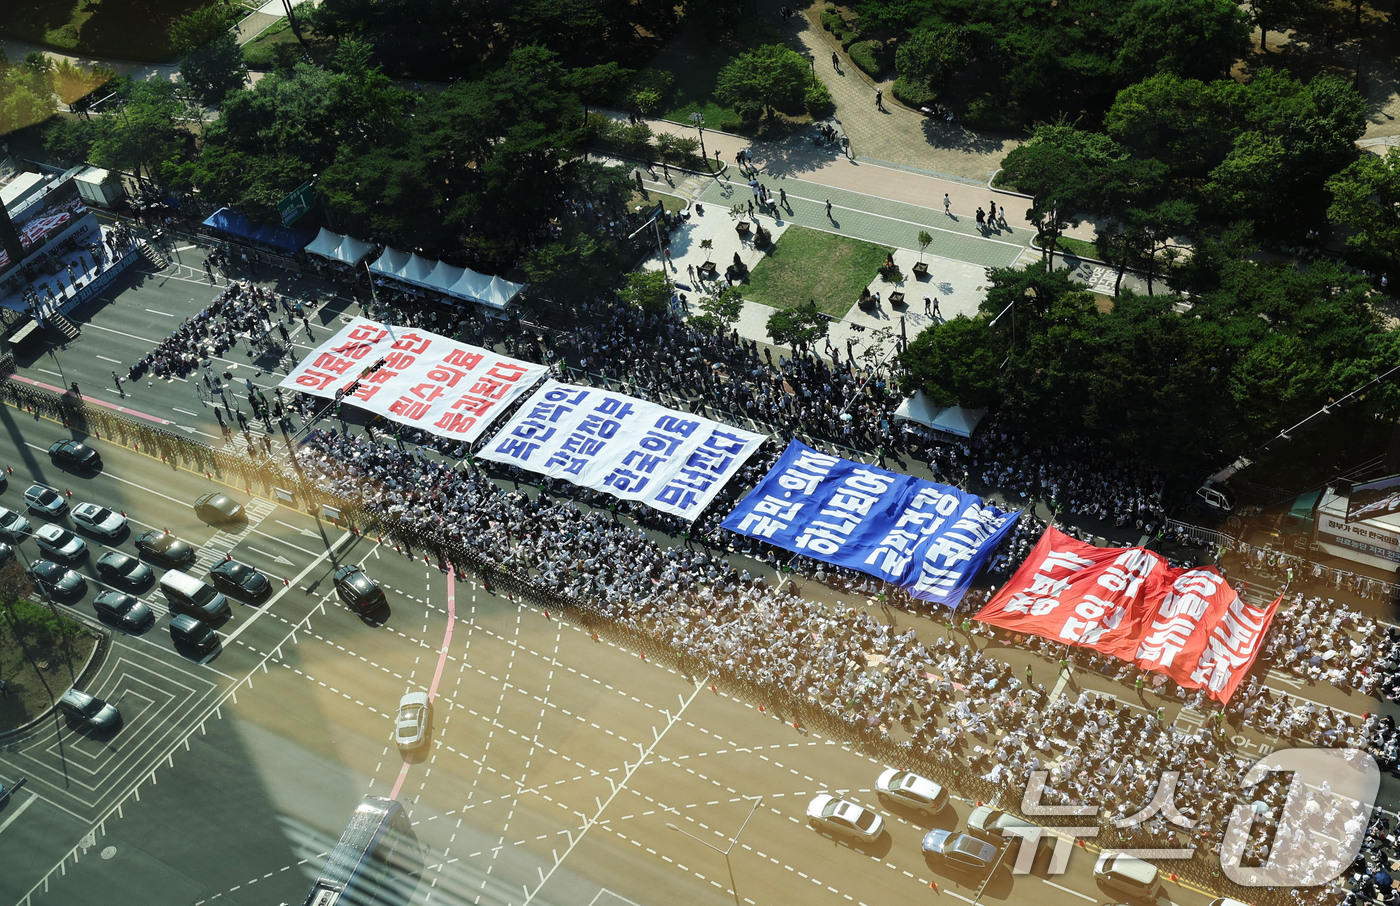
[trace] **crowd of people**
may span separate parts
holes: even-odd
[[[291,319],[299,313],[300,305],[268,289],[240,280],[229,284],[219,292],[208,306],[176,327],[157,347],[131,366],[129,376],[133,381],[149,371],[157,377],[177,376],[184,377],[198,370],[205,360],[221,355],[236,344],[241,336],[261,335],[278,323],[286,330],[284,318]]]
[[[820,602],[822,585],[846,594],[879,596],[891,606],[915,608],[918,603],[862,574],[785,552],[720,528],[720,521],[796,435],[841,454],[924,462],[945,483],[999,488],[1013,506],[1045,501],[1059,517],[1071,515],[1147,534],[1162,531],[1161,477],[1070,438],[1021,438],[993,423],[973,440],[934,442],[893,418],[899,399],[879,363],[850,347],[789,359],[732,334],[700,332],[677,320],[601,304],[583,307],[570,331],[510,331],[507,353],[547,364],[563,380],[610,380],[631,394],[775,433],[693,526],[635,503],[469,459],[465,445],[411,428],[312,430],[296,453],[299,467],[328,489],[425,537],[468,548],[548,590],[697,658],[710,673],[761,689],[783,688],[865,737],[909,748],[934,761],[965,762],[985,781],[1018,792],[1033,769],[1051,770],[1047,799],[1103,805],[1106,825],[1149,802],[1163,770],[1177,771],[1178,807],[1193,823],[1188,834],[1153,820],[1123,830],[1125,845],[1218,844],[1245,761],[1228,745],[1229,725],[1281,740],[1367,747],[1389,769],[1400,763],[1400,731],[1389,719],[1352,720],[1343,712],[1272,692],[1252,679],[1224,711],[1165,680],[1118,661],[1033,638],[1014,638],[969,620],[931,644],[893,629],[866,610]],[[1287,597],[1260,657],[1303,680],[1400,697],[1400,635],[1328,598],[1298,592]],[[1208,716],[1199,730],[1185,731],[1144,709],[1088,693],[1052,696],[1031,676],[1013,676],[995,648],[1011,644],[1160,694]],[[188,348],[223,341],[276,313],[271,295],[236,283],[143,361],[178,374]],[[484,346],[495,340],[493,323],[475,315],[444,317],[431,303],[402,299],[390,317],[397,323],[426,327]],[[1028,508],[987,569],[990,583],[999,584],[1019,565],[1046,525]],[[790,571],[796,582],[770,580],[742,557]],[[292,405],[307,419],[326,403],[296,394]],[[960,612],[973,612],[989,591],[972,592]]]

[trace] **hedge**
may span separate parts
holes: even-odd
[[[937,93],[924,82],[908,80],[901,76],[895,80],[892,86],[892,93],[896,99],[909,106],[917,108],[929,105],[937,99]]]
[[[881,70],[881,65],[876,53],[880,46],[878,42],[872,41],[861,41],[850,46],[848,51],[851,61],[871,77],[878,77]]]
[[[804,105],[807,113],[814,119],[819,120],[831,115],[835,109],[831,94],[825,84],[818,82],[809,86],[805,92]]]

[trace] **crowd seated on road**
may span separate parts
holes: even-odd
[[[186,376],[198,370],[205,359],[222,355],[237,343],[240,335],[259,334],[272,327],[274,316],[291,318],[294,309],[291,302],[268,289],[252,285],[245,281],[234,281],[220,291],[208,306],[176,327],[157,347],[132,366],[128,374],[132,380],[138,379],[148,371],[157,377]]]

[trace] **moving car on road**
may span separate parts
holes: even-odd
[[[924,854],[947,870],[980,875],[988,875],[996,864],[1000,849],[988,841],[968,834],[939,829],[930,831],[924,836],[921,847]]]
[[[36,543],[40,550],[55,558],[71,563],[81,559],[87,552],[86,544],[70,530],[54,524],[45,524],[40,527],[35,534]]]
[[[44,559],[35,559],[25,572],[41,591],[51,596],[66,598],[74,598],[84,593],[86,589],[86,581],[81,575],[50,560]]]
[[[24,498],[29,509],[51,519],[60,518],[67,512],[68,506],[67,500],[63,496],[53,489],[39,484],[33,484],[25,491]]]
[[[810,823],[817,827],[839,835],[870,841],[877,839],[884,830],[882,817],[873,811],[856,803],[823,793],[812,799],[807,808],[807,816]]]
[[[120,725],[122,721],[120,713],[116,707],[87,693],[74,689],[70,689],[60,697],[57,703],[58,708],[71,722],[99,731],[114,729]]]
[[[401,698],[395,722],[395,742],[401,750],[412,750],[422,745],[426,740],[429,711],[429,698],[426,692],[408,692]]]
[[[73,508],[72,519],[79,528],[106,539],[114,539],[120,536],[128,526],[126,517],[105,507],[85,502]]]
[[[886,769],[875,782],[878,795],[890,802],[897,803],[917,810],[931,816],[936,815],[945,809],[948,803],[948,794],[938,783],[911,772],[894,769]]]
[[[1156,866],[1135,857],[1107,850],[1100,853],[1094,869],[1094,879],[1104,891],[1136,903],[1155,903],[1164,891],[1159,870]]]
[[[374,612],[385,604],[385,597],[379,585],[367,575],[361,567],[351,564],[338,567],[333,576],[333,582],[338,595],[346,604],[362,615]]]
[[[169,629],[173,641],[178,645],[187,646],[202,654],[207,653],[218,647],[220,643],[218,635],[206,624],[187,614],[176,614],[171,617]]]
[[[192,563],[196,555],[192,546],[167,532],[154,530],[149,530],[136,536],[135,545],[140,555],[145,556],[167,567],[178,567]]]
[[[53,462],[62,467],[81,470],[96,470],[102,466],[102,461],[98,452],[79,441],[69,439],[55,442],[50,447],[48,452]]]
[[[210,570],[210,576],[215,587],[227,594],[231,594],[247,600],[261,601],[268,597],[271,591],[271,585],[267,578],[255,569],[240,562],[232,560],[227,560],[219,563]]]
[[[148,605],[131,595],[111,590],[100,591],[94,601],[94,607],[100,619],[125,631],[139,634],[150,628],[155,619],[154,613]]]
[[[13,542],[18,542],[24,540],[31,530],[31,524],[21,514],[0,506],[0,538]]]
[[[101,556],[95,563],[95,567],[100,577],[106,581],[138,589],[146,587],[154,578],[153,570],[137,558],[118,551],[109,551]]]
[[[244,518],[243,507],[223,493],[211,493],[202,496],[194,502],[195,513],[200,520],[212,525],[233,522]]]

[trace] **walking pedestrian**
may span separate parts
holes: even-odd
[[[643,178],[639,169],[634,172],[639,191],[645,192]]]
[[[883,89],[877,89],[875,100],[876,109],[884,113],[883,102]]]
[[[786,209],[791,210],[786,197],[785,189],[780,187],[779,194],[779,200],[781,205]]]
[[[985,231],[986,214],[983,208],[979,207],[976,212],[976,221],[979,231]]]
[[[663,175],[667,182],[670,183],[669,168],[667,164],[663,159],[662,163]]]
[[[833,67],[836,71],[840,72],[840,60],[839,56],[836,52],[832,52],[832,61]]]
[[[696,280],[696,273],[693,264],[687,264],[687,269],[688,277],[693,284]]]
[[[113,370],[112,374],[114,381],[119,392],[124,395],[121,378],[117,372]]]
[[[753,217],[754,211],[754,203],[751,199],[748,203],[748,210],[749,216]]]
[[[925,296],[923,301],[924,301],[926,315],[931,316],[932,314],[932,302],[931,297]]]
[[[826,216],[834,222],[834,219],[832,215],[832,204],[828,198],[825,202],[825,206]]]
[[[943,203],[945,211],[945,215],[951,216],[951,202],[950,195],[945,192]]]

